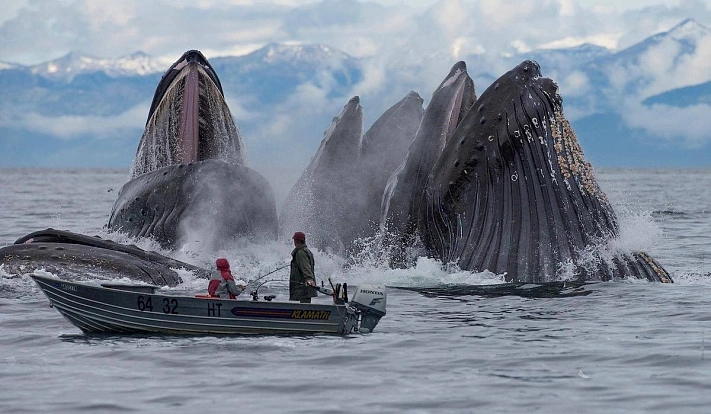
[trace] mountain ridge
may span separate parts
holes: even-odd
[[[566,111],[584,147],[591,148],[591,161],[600,165],[613,166],[625,159],[636,162],[633,150],[637,145],[653,157],[643,163],[665,164],[664,154],[696,163],[703,162],[693,150],[679,146],[675,155],[655,150],[665,146],[669,131],[656,138],[657,118],[640,126],[639,117],[651,107],[680,109],[692,105],[711,105],[711,63],[698,58],[707,51],[698,49],[711,41],[711,30],[691,19],[685,19],[668,31],[653,35],[623,50],[613,51],[591,44],[559,49],[538,49],[525,54],[512,56],[498,65],[512,67],[526,59],[538,60],[544,74],[559,84]],[[249,54],[209,58],[222,82],[226,97],[238,124],[245,134],[247,146],[257,163],[291,163],[296,167],[304,165],[319,143],[332,118],[353,95],[360,95],[366,115],[366,127],[391,105],[411,91],[416,91],[427,101],[431,92],[428,85],[441,81],[425,66],[426,58],[415,63],[395,62],[381,67],[371,58],[357,58],[325,44],[284,44],[271,43]],[[161,75],[173,63],[138,52],[115,59],[97,58],[74,52],[54,60],[30,67],[0,61],[0,86],[7,93],[0,95],[0,166],[7,166],[87,162],[89,150],[95,152],[97,159],[116,160],[111,166],[128,165],[134,154],[152,95]],[[498,75],[477,50],[463,56],[479,95]],[[77,156],[59,159],[48,153],[43,157],[37,148],[29,149],[34,139],[53,153],[71,154],[73,147]],[[634,144],[620,146],[626,152],[615,157],[606,156],[603,149],[615,147],[620,139]],[[296,146],[292,156],[273,156],[274,148],[286,148]],[[646,63],[650,56],[660,56],[666,72]],[[98,120],[105,125],[79,126]],[[675,54],[661,53],[670,44]],[[683,124],[680,119],[678,135],[684,137]],[[605,163],[614,158],[619,160],[612,165]],[[381,71],[371,78],[374,68]],[[613,124],[600,126],[599,121]]]

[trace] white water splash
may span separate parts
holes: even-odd
[[[623,213],[619,217],[620,233],[618,238],[611,240],[610,244],[612,248],[621,251],[647,251],[663,241],[663,234],[660,227],[654,221],[650,212],[633,213],[623,209]]]

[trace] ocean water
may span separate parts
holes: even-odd
[[[711,313],[711,174],[711,170],[602,170],[595,175],[615,207],[621,222],[620,246],[644,249],[665,266],[677,283],[666,285],[631,280],[586,285],[587,296],[536,298],[514,296],[492,297],[462,294],[426,295],[403,289],[389,289],[387,314],[372,334],[346,336],[180,337],[87,337],[57,313],[29,277],[11,277],[0,268],[0,412],[200,412],[319,413],[342,412],[412,413],[475,412],[500,413],[709,413],[711,406]],[[142,248],[159,249],[148,240],[130,240],[103,230],[118,190],[128,177],[128,170],[81,170],[0,169],[0,247],[30,232],[50,227],[137,243]],[[497,283],[501,279],[493,274],[442,270],[437,263],[422,259],[414,269],[391,270],[365,262],[342,271],[343,259],[316,251],[317,276],[347,283],[377,282],[392,286],[426,287],[453,284],[475,285]],[[201,252],[199,243],[172,254],[178,258],[197,264],[208,264],[217,255],[227,256],[242,279],[252,279],[284,262],[291,249],[288,239],[261,246],[239,245],[222,252]],[[285,298],[285,271],[275,273],[268,289]],[[206,282],[185,277],[184,291],[204,290]]]

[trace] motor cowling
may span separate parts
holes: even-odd
[[[371,332],[375,327],[379,321],[386,313],[386,303],[387,293],[384,286],[380,285],[364,284],[360,284],[357,288],[349,304],[360,311],[362,316],[359,330],[366,332]]]

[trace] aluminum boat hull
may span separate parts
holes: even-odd
[[[223,335],[308,334],[349,334],[358,327],[359,313],[345,304],[305,304],[290,302],[221,299],[217,298],[204,298],[156,293],[158,287],[149,285],[105,285],[99,286],[67,281],[43,276],[30,275],[55,308],[70,322],[86,333],[115,334]]]

